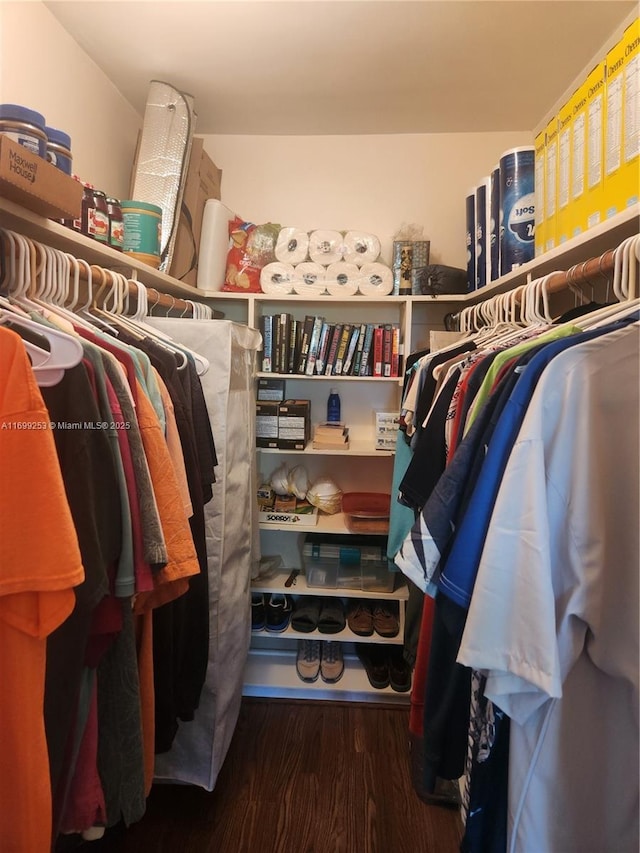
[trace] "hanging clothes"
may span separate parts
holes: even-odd
[[[78,540],[65,492],[49,417],[19,334],[0,328],[0,461],[3,467],[0,482],[0,677],[3,686],[0,707],[1,794],[0,839],[7,850],[42,851],[50,850],[52,813],[49,762],[42,709],[44,703],[46,639],[72,612],[76,601],[73,589],[85,580]]]
[[[533,400],[538,398],[547,376],[555,377],[555,400],[567,392],[558,364],[571,353],[617,340],[615,336],[636,327],[634,314],[603,328],[583,331],[564,326],[558,335],[554,330],[493,357],[480,385],[486,398],[475,410],[463,403],[471,417],[466,417],[467,430],[448,459],[449,463],[394,560],[402,570],[424,590],[436,596],[425,691],[423,783],[428,787],[439,773],[461,776],[465,766],[473,768],[467,789],[468,817],[463,849],[467,851],[497,851],[505,849],[509,837],[512,849],[619,849],[612,847],[571,846],[571,831],[553,840],[553,822],[546,840],[526,836],[532,828],[516,829],[520,813],[513,803],[517,786],[507,785],[508,744],[514,742],[513,721],[506,717],[504,704],[492,703],[490,680],[486,692],[468,664],[483,642],[492,647],[491,631],[482,640],[477,632],[466,655],[461,644],[469,606],[473,607],[477,567],[484,558],[488,534],[496,541],[509,530],[522,540],[522,523],[530,516],[518,510],[518,501],[504,501],[504,517],[496,521],[496,498],[503,486],[503,476]],[[590,430],[592,422],[586,416],[583,424],[572,423],[575,444],[580,447],[579,435]],[[516,478],[520,493],[529,494],[523,484],[529,482],[521,470]],[[501,604],[498,588],[493,587],[494,608]],[[623,838],[628,837],[629,826],[620,826]],[[586,840],[588,833],[577,832],[574,838]],[[637,400],[637,381],[629,394]],[[637,553],[637,543],[628,542],[631,552]],[[484,671],[489,667],[484,663],[472,668]],[[511,570],[503,554],[504,572]],[[631,470],[638,471],[631,453]],[[507,792],[509,797],[509,819],[507,823]],[[527,572],[536,562],[530,557]],[[537,629],[545,633],[543,619]],[[627,360],[632,345],[628,337]],[[548,793],[549,810],[554,797]],[[564,515],[558,507],[557,520]],[[458,394],[458,406],[464,395]]]

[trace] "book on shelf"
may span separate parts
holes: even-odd
[[[296,372],[304,374],[305,372],[310,339],[313,329],[314,317],[311,315],[305,315],[301,337],[300,355],[297,365]]]
[[[364,376],[371,375],[370,361],[372,361],[371,354],[373,336],[374,326],[373,324],[367,324],[366,329],[361,361],[360,365],[359,376]]]
[[[332,324],[324,320],[322,327],[318,352],[315,368],[318,375],[323,375],[332,329]]]
[[[373,338],[372,349],[373,353],[372,370],[372,375],[375,377],[381,377],[383,374],[383,326],[376,326],[373,331]]]
[[[341,335],[338,344],[334,366],[333,370],[333,374],[337,375],[341,375],[343,371],[343,365],[346,354],[348,344],[351,330],[351,324],[345,323],[343,325]]]
[[[382,356],[382,375],[386,377],[391,377],[392,345],[392,335],[393,333],[391,324],[384,324],[383,329]]]
[[[323,423],[316,426],[314,431],[313,442],[313,449],[348,449],[349,443],[349,428],[343,423]]]
[[[400,377],[400,330],[398,325],[394,323],[392,331],[392,345],[391,368],[391,377]]]
[[[261,368],[262,372],[272,372],[273,346],[273,315],[263,315],[260,320],[260,329],[263,341],[262,360],[262,364]]]
[[[350,335],[342,370],[343,375],[350,375],[351,368],[353,361],[360,333],[360,327],[358,324],[354,324],[351,329]]]
[[[316,316],[314,319],[307,357],[305,372],[306,376],[311,376],[315,373],[315,368],[318,352],[322,327],[324,321],[324,317]]]
[[[300,321],[292,317],[290,323],[289,345],[287,369],[287,373],[291,374],[294,373],[296,361],[298,354],[299,335]]]
[[[358,376],[360,371],[360,367],[366,331],[366,324],[360,324],[359,336],[355,354],[352,365],[352,370],[351,375]]]
[[[280,343],[280,347],[278,355],[278,372],[282,374],[286,374],[288,369],[290,338],[290,330],[292,315],[286,312],[281,312],[279,316],[279,321],[281,328]]]
[[[334,327],[329,348],[324,374],[329,376],[333,374],[333,369],[336,357],[338,346],[342,331],[342,324],[338,323],[334,325]]]

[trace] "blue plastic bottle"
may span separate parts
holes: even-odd
[[[329,395],[327,405],[327,422],[333,423],[340,422],[341,412],[341,405],[339,396],[336,388],[332,388]]]

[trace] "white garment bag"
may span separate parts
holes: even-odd
[[[194,720],[180,724],[171,751],[156,756],[155,780],[192,784],[213,790],[235,728],[240,707],[244,670],[250,642],[250,578],[260,556],[257,502],[257,476],[255,442],[255,401],[254,382],[256,353],[261,341],[260,334],[253,329],[228,321],[147,317],[145,321],[167,334],[174,340],[203,355],[210,363],[210,368],[201,378],[215,444],[218,462],[212,500],[205,506],[205,517],[209,586],[209,656],[206,679]]]

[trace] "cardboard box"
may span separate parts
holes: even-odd
[[[199,253],[202,222],[206,200],[211,199],[220,199],[222,173],[204,150],[203,139],[194,137],[192,145],[180,217],[169,274],[194,287],[197,285],[197,262]]]
[[[282,449],[304,450],[310,439],[310,401],[289,399],[279,404],[278,425],[278,447]]]
[[[558,118],[556,114],[548,123],[546,129],[545,164],[545,252],[557,246],[556,235],[557,201],[558,157]]]
[[[274,448],[278,448],[278,416],[280,403],[276,401],[258,401],[256,404],[256,445],[259,447]]]
[[[636,19],[626,29],[622,38],[607,54],[606,63],[605,140],[605,175],[602,194],[603,200],[602,207],[607,218],[615,215],[638,201],[638,186],[640,182],[640,161],[637,126],[637,87],[638,57],[640,49],[640,19]]]
[[[558,115],[558,176],[556,222],[556,236],[558,245],[567,241],[571,236],[571,190],[572,160],[571,153],[572,111],[573,105],[570,98],[560,109]]]
[[[399,416],[397,412],[375,412],[375,446],[376,450],[385,450],[394,451],[396,447],[398,428],[398,418]]]
[[[587,90],[583,93],[587,100],[586,113],[586,133],[585,176],[586,180],[584,198],[580,219],[583,230],[587,230],[604,219],[604,103],[606,70],[604,61],[597,64],[587,77],[585,85]]]
[[[537,257],[543,254],[545,250],[545,229],[546,219],[545,176],[546,166],[545,157],[546,135],[544,129],[535,137],[535,230],[534,234],[535,248],[535,256]]]
[[[83,191],[81,184],[42,158],[15,142],[5,135],[0,134],[0,192],[2,196],[42,216],[54,219],[71,219],[80,217]]]
[[[283,402],[285,398],[285,379],[258,378],[257,400],[262,401],[274,401]]]
[[[571,202],[570,225],[572,238],[584,232],[586,228],[585,212],[586,208],[585,201],[587,170],[587,109],[586,80],[574,93],[571,99],[572,111],[572,145]]]

